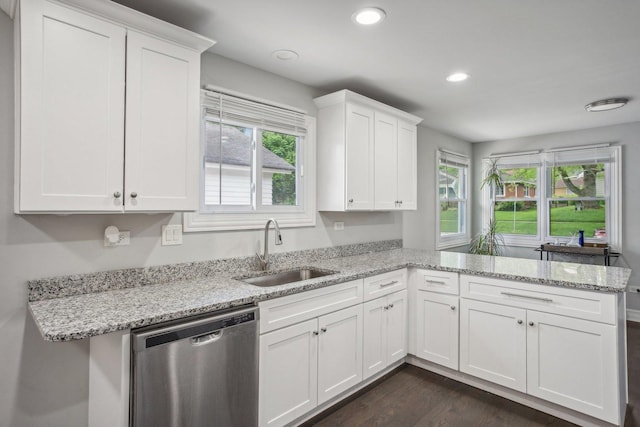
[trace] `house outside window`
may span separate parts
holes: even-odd
[[[204,90],[202,94],[202,167],[200,188],[201,200],[199,213],[185,215],[185,231],[251,229],[262,228],[269,217],[277,217],[281,227],[309,226],[315,224],[315,120],[302,112],[247,97],[216,90]]]
[[[551,150],[543,153],[524,153],[502,154],[497,160],[505,188],[493,195],[489,189],[484,190],[484,223],[493,215],[497,224],[497,230],[502,234],[507,245],[522,246],[535,246],[545,242],[568,243],[583,229],[586,242],[608,243],[615,250],[621,249],[621,185],[620,158],[621,148],[617,146],[598,145],[598,146]]]
[[[468,204],[468,186],[470,158],[466,156],[440,149],[437,153],[437,176],[436,180],[438,188],[437,192],[436,215],[437,232],[438,238],[436,245],[437,249],[448,248],[468,244],[470,240],[469,221],[470,223]]]

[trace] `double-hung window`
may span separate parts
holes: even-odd
[[[281,227],[315,225],[315,170],[314,165],[315,139],[315,120],[303,112],[258,100],[214,90],[203,90],[202,95],[202,116],[200,202],[200,211],[196,214],[185,214],[185,231],[250,229],[263,227],[267,218],[276,217]]]
[[[437,248],[440,249],[468,244],[470,239],[469,224],[468,193],[468,184],[470,159],[466,156],[443,150],[438,150],[437,155],[437,197],[436,222],[438,230]]]
[[[504,154],[485,160],[485,167],[495,160],[503,183],[499,188],[484,188],[484,224],[495,218],[497,231],[502,234],[506,245],[532,246],[547,242],[570,243],[582,229],[587,242],[608,243],[614,250],[620,250],[622,237],[621,226],[621,179],[620,156],[621,150],[619,146],[598,145],[583,147],[556,149],[540,152]]]

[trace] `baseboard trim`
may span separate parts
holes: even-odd
[[[632,309],[627,309],[626,312],[627,320],[630,321],[636,322],[640,322],[640,310]]]

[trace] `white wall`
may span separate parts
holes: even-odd
[[[443,149],[471,156],[472,152],[471,144],[426,127],[418,126],[418,210],[403,213],[403,247],[434,250],[436,243],[436,210],[438,206],[436,202],[437,170],[435,158],[438,149]],[[458,249],[466,251],[466,247]],[[473,188],[472,181],[469,188]]]
[[[552,148],[577,146],[601,143],[610,143],[622,146],[622,173],[623,177],[622,190],[623,257],[627,265],[634,270],[629,284],[634,287],[640,287],[640,237],[640,222],[637,218],[640,211],[640,198],[638,194],[638,183],[640,179],[640,122],[628,124],[596,128],[578,131],[549,134],[509,140],[503,140],[473,144],[474,171],[472,172],[476,183],[481,182],[481,159],[492,153],[515,152],[536,149],[546,150]],[[475,190],[479,196],[474,198],[473,206],[475,215],[473,217],[474,233],[482,229],[482,220],[480,192],[476,184]],[[534,258],[540,255],[531,248],[508,248],[506,255],[530,258]],[[640,297],[634,292],[629,292],[627,307],[640,310]]]
[[[27,280],[51,276],[210,259],[253,254],[262,234],[258,231],[185,234],[183,246],[160,246],[161,224],[181,223],[181,215],[74,215],[66,216],[44,215],[18,216],[13,214],[13,119],[13,24],[5,14],[0,13],[0,273],[2,292],[0,302],[0,426],[16,426],[81,427],[87,424],[88,366],[88,341],[65,343],[48,343],[42,339],[27,310]],[[377,240],[402,238],[402,217],[400,213],[353,214],[328,213],[319,215],[316,227],[283,230],[284,245],[272,248],[276,251],[287,251]],[[210,83],[301,108],[315,116],[315,108],[311,98],[320,94],[308,87],[218,56],[204,54],[202,84]],[[103,248],[102,237],[106,225],[116,225],[122,230],[131,230],[131,246],[118,248]],[[345,221],[345,231],[333,232],[333,221]]]

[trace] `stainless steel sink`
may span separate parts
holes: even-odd
[[[335,274],[337,273],[336,271],[326,270],[321,270],[310,268],[301,268],[293,270],[267,274],[255,277],[242,277],[236,279],[256,286],[265,287],[276,286],[309,279]]]

